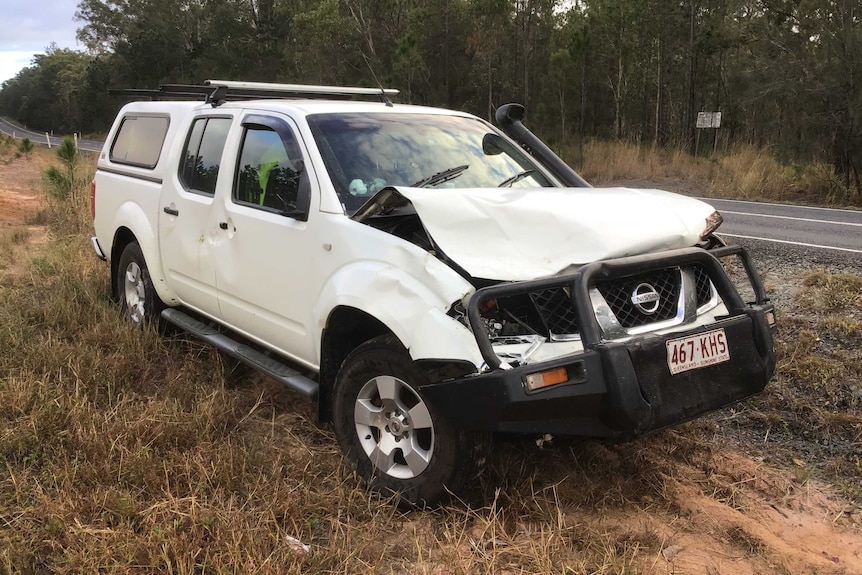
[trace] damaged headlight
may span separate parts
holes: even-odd
[[[718,211],[715,211],[706,218],[706,226],[700,236],[701,239],[705,239],[715,231],[723,222],[723,218]]]
[[[499,337],[491,338],[491,342],[495,352],[498,357],[515,365],[521,365],[526,363],[538,350],[541,345],[546,342],[545,338],[538,335],[523,335],[519,336]]]
[[[570,353],[579,346],[579,337],[575,330],[566,328],[576,327],[570,320],[566,324],[562,319],[574,315],[569,297],[561,287],[553,290],[544,290],[535,298],[533,292],[516,293],[502,297],[485,299],[478,304],[479,319],[482,328],[479,337],[486,337],[496,355],[505,364],[512,367],[528,363],[534,356],[547,354],[548,350],[540,351],[547,342],[554,347],[555,354]],[[471,326],[463,302],[455,302],[448,311],[449,315],[469,328],[479,326]],[[556,331],[566,335],[555,335]],[[554,332],[553,327],[561,327]],[[551,304],[560,305],[560,309]],[[555,299],[551,295],[560,296]]]

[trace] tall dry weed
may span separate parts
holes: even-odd
[[[760,150],[750,147],[740,147],[728,156],[721,157],[718,161],[720,169],[713,173],[710,184],[710,189],[713,194],[728,197],[753,199],[765,197],[786,187],[784,172],[775,160]]]
[[[677,149],[665,149],[642,146],[625,143],[594,140],[586,144],[582,169],[585,177],[598,183],[631,180],[661,180],[675,179],[682,182],[695,182],[705,179],[711,170],[709,161],[701,158],[694,158]]]
[[[733,146],[728,152],[715,154],[707,158],[693,156],[679,149],[660,149],[621,142],[594,140],[585,144],[581,171],[587,179],[599,185],[620,183],[633,186],[661,187],[673,191],[713,197],[767,201],[846,205],[858,200],[841,182],[830,165],[817,161],[804,164],[782,164],[768,150],[746,145]]]

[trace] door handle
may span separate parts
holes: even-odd
[[[163,209],[164,213],[174,216],[178,216],[180,214],[179,213],[178,209],[167,206],[166,205]]]
[[[227,230],[228,228],[228,223],[226,222],[220,222],[219,224],[219,228],[223,230]]]

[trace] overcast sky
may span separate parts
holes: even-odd
[[[75,40],[76,30],[82,24],[73,20],[79,0],[0,0],[0,83],[14,76],[23,68],[29,66],[34,55],[40,53],[44,53],[51,42],[56,42],[60,48],[83,49]]]

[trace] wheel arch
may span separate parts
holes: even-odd
[[[393,331],[381,321],[365,311],[347,305],[339,305],[330,312],[321,336],[319,383],[320,387],[318,408],[320,421],[332,421],[332,387],[339,369],[345,358],[361,344],[382,335],[390,334],[396,337]]]
[[[109,258],[112,284],[116,284],[116,280],[120,256],[127,245],[132,242],[138,242],[147,265],[156,293],[162,301],[169,305],[177,304],[176,296],[169,287],[164,276],[157,229],[147,217],[141,206],[133,202],[125,202],[117,211]],[[117,298],[116,287],[112,287],[112,295]]]
[[[116,280],[118,272],[119,262],[123,252],[129,244],[138,241],[135,235],[129,228],[122,226],[116,230],[113,240],[110,253],[111,293],[113,299],[118,300],[119,296],[117,292],[117,282]]]
[[[414,359],[455,359],[471,361],[479,365],[482,361],[475,339],[469,329],[446,313],[453,303],[461,300],[475,288],[431,255],[418,262],[413,257],[393,262],[369,261],[355,261],[339,269],[328,278],[320,290],[313,308],[313,316],[318,319],[314,329],[315,342],[323,341],[323,332],[331,322],[335,311],[344,307],[355,309],[383,325],[398,338]],[[318,364],[324,363],[321,354]]]
[[[478,367],[482,362],[481,354],[470,330],[446,313],[449,305],[463,297],[472,287],[460,278],[433,272],[440,261],[432,258],[421,261],[422,266],[411,266],[412,260],[405,261],[403,267],[381,262],[361,261],[342,268],[332,275],[321,290],[314,308],[316,317],[320,318],[314,340],[320,343],[318,349],[319,378],[321,386],[320,417],[324,422],[330,417],[329,392],[343,361],[351,351],[363,343],[379,335],[390,334],[396,337],[414,360],[434,360],[438,363],[468,362]]]

